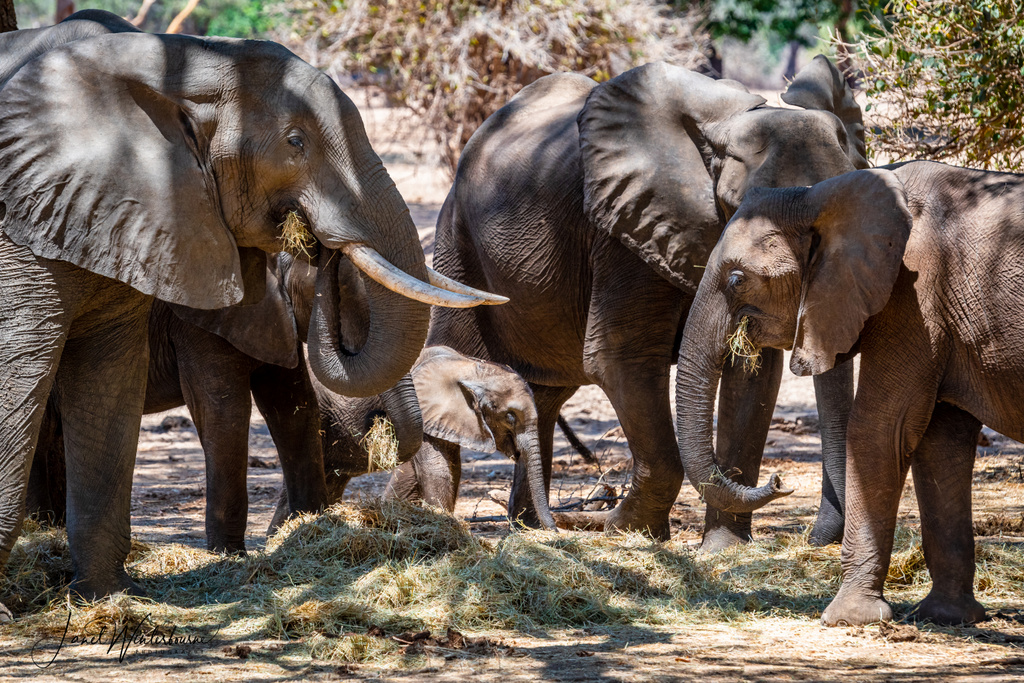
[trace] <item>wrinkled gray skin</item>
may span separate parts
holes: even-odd
[[[433,267],[450,277],[512,298],[505,306],[463,312],[434,309],[428,344],[443,344],[469,355],[508,365],[531,384],[537,403],[544,476],[535,480],[521,461],[517,466],[508,514],[532,524],[539,523],[528,490],[549,487],[553,432],[560,406],[582,385],[599,384],[613,404],[634,458],[632,486],[623,503],[606,515],[605,527],[647,530],[659,539],[669,537],[669,513],[684,478],[669,403],[669,369],[707,257],[749,186],[804,186],[865,165],[861,112],[832,64],[821,57],[800,73],[784,98],[803,109],[772,108],[737,84],[713,80],[660,62],[636,68],[602,84],[572,73],[548,76],[528,86],[478,129],[463,152],[457,174],[438,221]],[[781,374],[782,354],[769,349],[757,376],[746,376],[740,368],[727,368],[722,384],[718,435],[722,470],[739,469],[738,482],[755,484]],[[844,366],[817,384],[823,426],[826,487],[812,540],[821,544],[837,541],[842,535],[842,470],[845,420],[852,396],[852,369]],[[710,491],[703,548],[710,550],[750,539],[750,513],[761,500],[735,506]],[[779,495],[776,480],[760,496]]]
[[[405,205],[367,139],[357,109],[329,78],[275,43],[141,34],[109,14],[94,23],[93,32],[126,31],[85,38],[66,24],[33,32],[0,34],[0,337],[3,341],[0,390],[0,564],[5,563],[23,522],[27,480],[46,403],[51,394],[61,419],[66,452],[68,536],[75,572],[72,589],[87,599],[119,591],[142,592],[123,569],[129,546],[130,488],[148,364],[148,317],[153,297],[190,308],[214,309],[263,298],[266,253],[281,250],[280,225],[289,209],[298,212],[317,240],[321,262],[310,334],[311,364],[318,378],[332,390],[349,395],[373,395],[393,385],[412,367],[426,336],[429,306],[392,294],[376,283],[367,283],[370,317],[365,346],[355,354],[344,349],[336,279],[343,246],[369,245],[407,275],[425,281],[427,273],[414,225]]]
[[[709,432],[713,394],[708,388],[719,371],[723,337],[746,314],[754,343],[793,350],[791,368],[797,375],[822,374],[859,351],[861,355],[859,386],[848,426],[847,519],[842,551],[843,584],[822,618],[825,625],[854,625],[892,619],[893,611],[883,597],[899,503],[908,467],[912,468],[921,517],[924,557],[934,584],[909,616],[944,623],[976,622],[986,616],[973,594],[974,554],[970,491],[977,436],[983,422],[1016,440],[1024,440],[1024,412],[1018,391],[1024,379],[1024,332],[1016,319],[1024,310],[1024,214],[1024,176],[963,169],[929,162],[910,163],[844,175],[809,188],[751,191],[712,254],[688,322],[680,351],[677,395],[682,449],[697,471],[707,472],[713,455],[699,438],[683,438]]]
[[[543,466],[537,409],[530,386],[508,366],[467,357],[448,347],[427,346],[411,372],[422,410],[424,431],[423,444],[412,460],[395,469],[384,495],[407,499],[419,499],[450,511],[454,511],[461,475],[460,447],[486,452],[501,452],[529,473],[528,486],[539,481],[538,487],[527,489],[543,526],[555,529],[555,522],[548,508],[547,489],[543,487]]]
[[[250,417],[253,399],[265,419],[279,455],[284,479],[283,500],[274,528],[292,513],[314,511],[337,499],[331,477],[325,482],[323,453],[331,454],[348,447],[361,452],[363,472],[368,464],[358,436],[368,430],[376,413],[389,418],[395,427],[401,463],[410,459],[422,440],[422,421],[411,376],[405,375],[396,386],[371,399],[345,398],[327,390],[308,370],[301,344],[306,340],[314,293],[316,269],[284,253],[268,258],[266,295],[259,304],[204,311],[155,302],[151,311],[149,329],[150,355],[144,412],[148,414],[188,405],[204,449],[206,468],[206,546],[213,551],[244,552],[248,505],[246,481]],[[63,440],[54,401],[50,401],[32,466],[27,502],[28,513],[63,524],[65,516],[65,486]],[[356,269],[343,261],[339,281],[344,293],[340,300],[349,302],[345,317],[352,337],[362,344],[368,315],[366,292]],[[323,411],[327,405],[345,406],[344,414]]]

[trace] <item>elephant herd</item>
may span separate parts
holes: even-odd
[[[548,507],[554,430],[561,405],[583,384],[601,386],[616,411],[633,457],[631,488],[617,508],[587,515],[586,526],[669,537],[669,513],[686,476],[707,503],[703,549],[708,552],[751,539],[751,512],[788,493],[777,476],[755,487],[787,349],[794,374],[813,375],[822,432],[823,492],[810,544],[842,543],[843,583],[822,621],[854,625],[893,618],[883,593],[902,485],[912,465],[932,592],[914,609],[917,617],[945,623],[975,622],[986,616],[973,594],[974,560],[970,486],[980,424],[1024,440],[1024,409],[1014,399],[1024,375],[1024,334],[1009,322],[1024,309],[1024,177],[918,161],[869,170],[861,110],[837,68],[820,56],[799,73],[776,107],[739,85],[659,62],[637,67],[603,83],[570,73],[547,76],[526,87],[480,127],[466,146],[437,224],[434,269],[427,268],[408,210],[367,138],[357,109],[332,80],[273,42],[145,34],[106,11],[84,11],[53,27],[0,35],[0,567],[7,560],[28,509],[65,519],[75,574],[71,589],[86,600],[120,591],[142,593],[127,574],[132,476],[141,414],[188,405],[206,454],[206,541],[213,551],[244,552],[248,424],[254,398],[279,451],[285,485],[270,531],[295,511],[315,511],[340,498],[349,479],[370,469],[360,439],[378,415],[391,420],[400,446],[387,494],[455,509],[462,447],[505,453],[516,462],[508,516],[529,526],[569,526]],[[760,362],[755,372],[734,358],[736,339]],[[669,370],[678,363],[674,425]],[[862,360],[855,396],[852,357]],[[717,454],[711,431],[718,397]]]

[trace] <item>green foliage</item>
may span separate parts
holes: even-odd
[[[786,43],[796,41],[806,46],[817,37],[819,24],[834,24],[841,12],[841,4],[831,0],[719,0],[711,4],[709,15],[709,29],[713,38],[728,36],[747,42],[760,33],[765,33],[771,42]]]
[[[455,0],[444,2],[416,0],[294,0],[296,44],[292,47],[314,65],[357,75],[371,75],[393,100],[412,109],[437,136],[445,160],[453,171],[462,148],[479,125],[524,86],[548,73],[573,70],[603,81],[635,65],[661,59],[692,68],[702,62],[706,36],[694,14],[674,12],[662,0]]]
[[[214,35],[245,38],[266,38],[273,30],[284,22],[285,15],[277,2],[260,0],[201,0],[200,4],[190,16],[184,31],[198,35]],[[20,29],[50,25],[54,22],[55,0],[14,0]],[[185,5],[188,0],[157,0],[149,10],[141,29],[152,32],[163,32],[175,16]],[[128,19],[137,15],[143,0],[76,0],[76,9],[103,9]]]
[[[853,46],[869,97],[873,100],[873,118],[880,123],[868,145],[894,159],[916,158],[947,159],[983,167],[1019,171],[1024,165],[1024,0],[897,0],[890,6],[887,24],[875,19],[873,30]]]

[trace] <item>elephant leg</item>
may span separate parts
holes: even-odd
[[[973,469],[981,423],[972,415],[947,403],[937,403],[926,432],[910,460],[921,517],[923,549],[926,563],[934,585],[927,596],[914,610],[917,618],[944,624],[974,623],[985,619],[985,608],[974,598],[975,548],[971,509],[971,488]]]
[[[250,396],[250,377],[253,361],[220,337],[192,326],[185,334],[176,336],[175,341],[182,393],[195,423],[205,456],[206,482],[206,511],[205,524],[208,549],[215,552],[244,553],[248,508],[246,480],[248,464],[248,442],[252,400]]]
[[[739,362],[735,363],[725,362],[719,397],[717,439],[717,451],[721,469],[734,480],[748,486],[757,485],[764,448],[781,381],[783,365],[783,351],[765,348],[761,352],[761,368],[755,373],[747,373]],[[725,513],[709,506],[706,511],[704,532],[701,552],[714,552],[736,544],[749,542],[752,538],[752,513]]]
[[[26,503],[27,513],[48,524],[56,526],[64,526],[66,522],[66,481],[63,428],[54,400],[48,400],[46,409],[39,436],[29,479]]]
[[[289,507],[288,515],[298,512],[315,512],[325,507],[328,501],[324,467],[323,448],[320,436],[321,418],[316,396],[304,361],[300,360],[298,366],[292,369],[266,364],[254,371],[251,376],[252,393],[258,408],[266,421],[280,458]]]
[[[150,300],[119,284],[117,297],[131,297],[137,301],[134,311],[117,316],[111,323],[80,336],[72,334],[65,346],[56,378],[54,392],[63,424],[67,478],[67,532],[75,573],[70,590],[88,600],[123,591],[133,594],[145,593],[128,576],[124,564],[131,548],[130,527],[131,490],[148,368],[148,316]]]
[[[441,440],[425,434],[421,447],[411,461],[422,501],[430,505],[454,512],[461,478],[461,450],[458,444]]]
[[[660,276],[616,239],[596,240],[592,253],[593,281],[585,338],[583,365],[587,376],[605,391],[616,412],[633,458],[632,480],[626,498],[608,514],[604,528],[643,531],[659,539],[668,539],[670,535],[669,514],[680,490],[684,474],[674,427],[669,396],[669,373],[685,314],[692,300],[679,289]]]
[[[825,373],[814,377],[814,381],[822,448],[822,494],[817,517],[808,540],[811,545],[822,546],[842,541],[845,513],[846,432],[853,401],[854,382],[852,358]]]
[[[48,399],[61,355],[70,321],[60,299],[55,279],[26,248],[15,245],[0,233],[0,339],[3,345],[3,358],[0,362],[0,389],[3,399],[0,403],[0,537],[0,568],[4,567],[21,529],[25,511],[26,488]],[[0,622],[7,610],[0,603]]]
[[[554,431],[561,407],[578,389],[578,387],[553,387],[530,384],[538,413],[538,440],[544,478],[544,494],[546,498],[550,488],[552,467]],[[522,457],[515,463],[513,481],[508,506],[508,514],[510,519],[529,527],[540,528],[541,524],[535,509],[530,488],[526,458]]]

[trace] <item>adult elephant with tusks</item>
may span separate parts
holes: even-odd
[[[301,242],[320,259],[309,341],[311,369],[325,386],[341,394],[371,395],[393,386],[413,365],[426,336],[430,304],[468,306],[503,300],[451,284],[433,287],[407,207],[367,139],[358,111],[332,80],[279,45],[270,42],[117,32],[60,43],[61,24],[35,53],[6,49],[25,40],[18,31],[0,37],[0,317],[0,563],[5,563],[21,527],[27,479],[46,403],[51,394],[62,422],[67,470],[68,537],[75,573],[71,590],[88,599],[120,591],[142,593],[123,567],[130,545],[130,492],[148,360],[147,321],[153,297],[199,310],[260,301],[265,289],[266,253],[282,251],[282,224],[291,224],[286,241]],[[340,259],[348,258],[367,278],[369,321],[362,349],[347,348],[336,279]]]
[[[439,217],[433,265],[447,276],[512,297],[509,306],[462,312],[434,309],[429,342],[508,365],[531,383],[537,403],[544,480],[533,482],[524,462],[517,463],[508,514],[536,526],[548,513],[536,510],[529,491],[549,487],[553,433],[560,405],[582,384],[597,384],[605,391],[617,413],[633,456],[632,486],[623,502],[609,513],[595,513],[584,523],[595,528],[647,530],[659,539],[669,537],[669,515],[685,475],[675,437],[669,399],[669,369],[707,257],[749,187],[804,186],[866,165],[861,113],[842,77],[828,60],[820,56],[799,74],[782,98],[794,108],[770,107],[736,83],[711,79],[661,62],[638,67],[602,84],[575,74],[551,75],[528,86],[482,125],[464,149],[454,184]],[[718,438],[723,468],[744,484],[755,484],[781,376],[782,352],[766,351],[758,375],[728,367],[722,381]],[[816,381],[822,425],[825,478],[822,505],[810,540],[819,545],[836,541],[843,535],[842,488],[846,419],[852,397],[852,368],[846,365]],[[712,550],[750,539],[752,504],[733,505],[709,491],[703,549]],[[773,477],[764,495],[785,494]],[[710,432],[698,436],[710,445]]]

